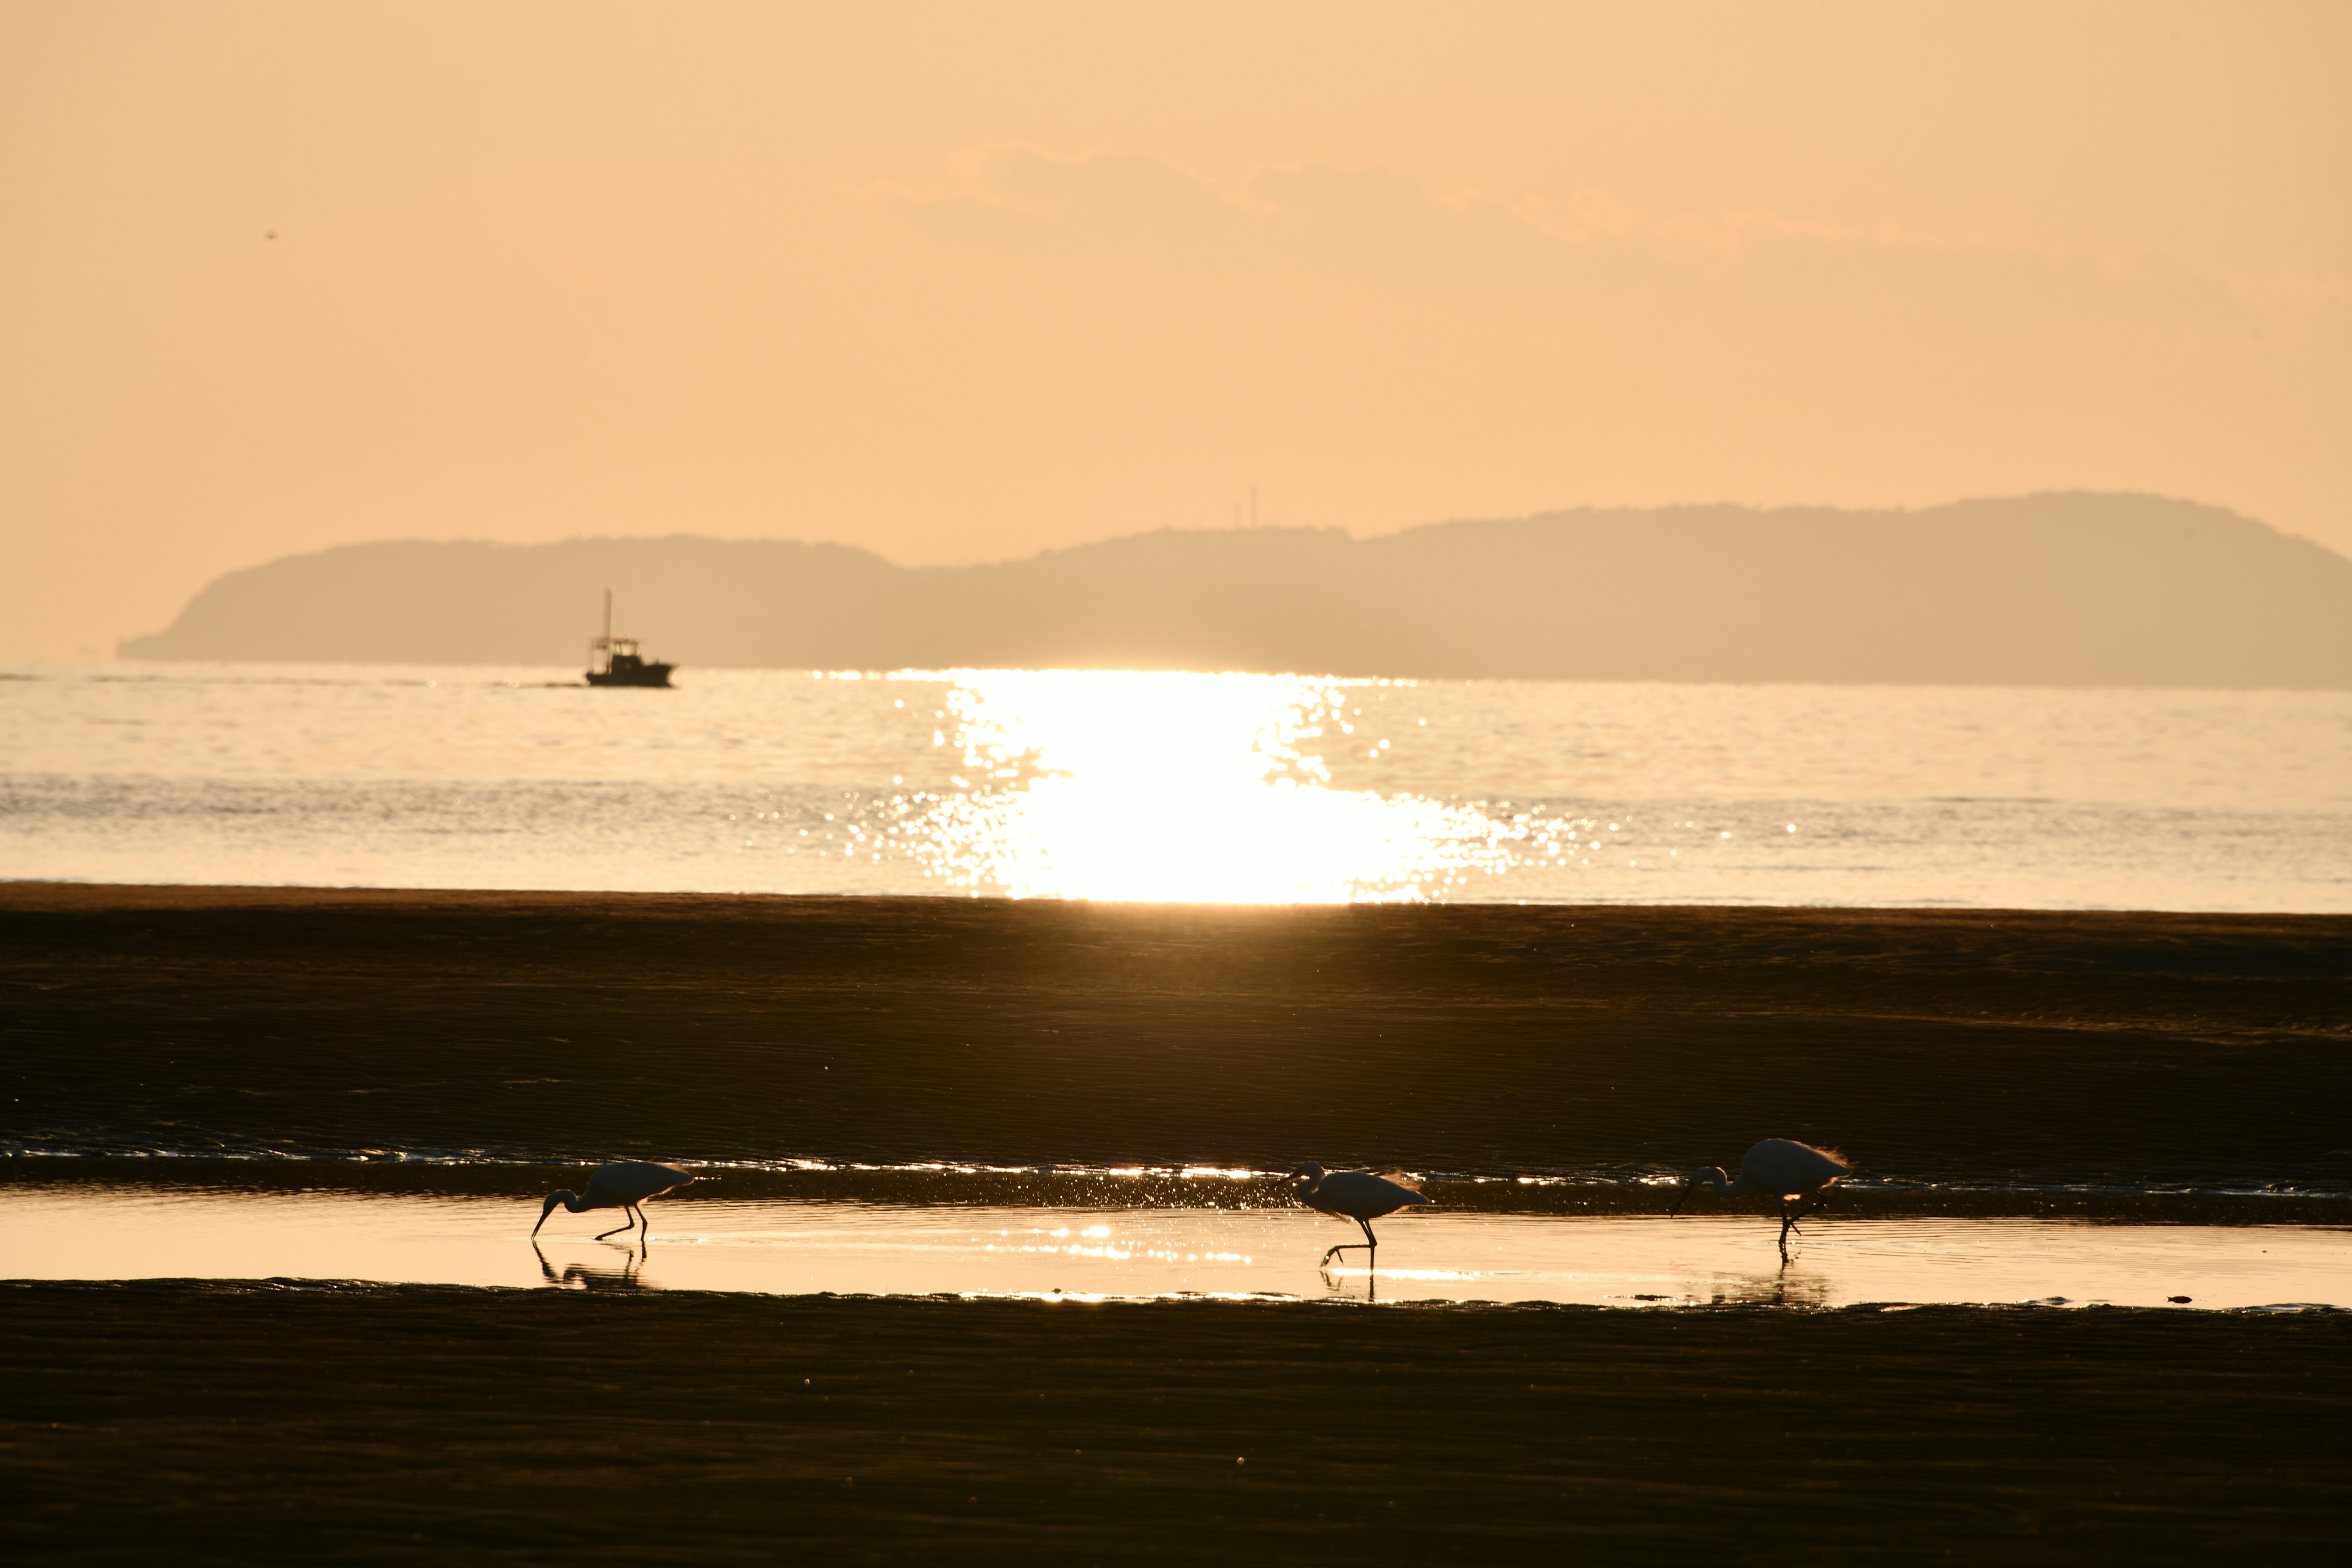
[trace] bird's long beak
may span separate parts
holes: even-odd
[[[1678,1216],[1680,1210],[1685,1204],[1696,1184],[1685,1180],[1676,1199],[1670,1210],[1670,1217]]]
[[[531,1234],[534,1239],[543,1226],[546,1219],[562,1199],[562,1194],[559,1192],[548,1196],[544,1202],[541,1215]]]

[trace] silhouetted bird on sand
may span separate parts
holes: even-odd
[[[1305,1178],[1294,1191],[1302,1203],[1323,1214],[1357,1220],[1368,1240],[1360,1247],[1372,1254],[1371,1262],[1376,1263],[1377,1239],[1369,1222],[1408,1206],[1427,1205],[1432,1201],[1415,1190],[1417,1183],[1397,1172],[1383,1176],[1362,1171],[1328,1173],[1312,1162],[1300,1163],[1290,1174]],[[1359,1248],[1359,1244],[1343,1244],[1331,1247],[1321,1259],[1326,1263],[1341,1251]]]
[[[1717,1196],[1731,1197],[1760,1191],[1777,1197],[1783,1222],[1780,1238],[1783,1246],[1796,1221],[1790,1204],[1825,1190],[1852,1173],[1843,1154],[1792,1141],[1769,1138],[1755,1144],[1744,1154],[1739,1178],[1728,1182],[1721,1167],[1708,1167],[1689,1173],[1672,1212],[1677,1215],[1695,1189],[1707,1185]]]
[[[619,1206],[631,1216],[629,1221],[595,1237],[600,1240],[645,1221],[639,1204],[693,1181],[692,1174],[659,1163],[628,1161],[608,1163],[598,1167],[582,1194],[561,1188],[545,1199],[540,1221],[532,1232],[534,1238],[551,1213],[560,1205],[572,1214]]]

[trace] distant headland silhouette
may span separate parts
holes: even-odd
[[[698,538],[587,539],[539,546],[409,542],[345,546],[231,574],[206,586],[164,632],[122,643],[123,656],[147,659],[575,664],[605,586],[619,589],[635,630],[683,666],[856,668],[990,667],[1227,669],[1370,676],[1682,680],[2352,688],[2352,561],[2224,510],[2148,496],[2066,492],[1883,511],[1711,506],[1559,511],[1510,520],[1448,521],[1360,542],[1335,529],[1151,532],[985,566],[906,568],[842,544]]]

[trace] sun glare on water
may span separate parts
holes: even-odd
[[[1076,671],[952,671],[940,744],[962,747],[957,791],[935,803],[916,839],[932,874],[951,883],[1024,896],[1124,900],[1288,903],[1430,898],[1466,873],[1502,867],[1504,827],[1482,813],[1416,796],[1332,788],[1322,752],[1347,726],[1352,692],[1374,683],[1234,673]]]

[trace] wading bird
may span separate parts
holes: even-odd
[[[624,1225],[595,1237],[600,1240],[645,1221],[639,1204],[683,1185],[694,1179],[690,1173],[655,1163],[625,1161],[604,1163],[596,1170],[581,1194],[563,1188],[551,1194],[544,1202],[539,1225],[534,1226],[533,1237],[559,1204],[572,1213],[618,1207],[632,1216]]]
[[[1357,1220],[1368,1240],[1360,1246],[1372,1255],[1370,1261],[1376,1264],[1377,1239],[1369,1222],[1408,1206],[1427,1205],[1433,1201],[1416,1191],[1411,1179],[1395,1173],[1384,1176],[1360,1171],[1328,1173],[1312,1162],[1298,1164],[1290,1175],[1305,1178],[1294,1191],[1302,1203],[1322,1214]],[[1340,1244],[1328,1248],[1321,1260],[1326,1263],[1344,1250],[1359,1249],[1360,1244]]]
[[[1851,1168],[1840,1153],[1788,1140],[1769,1138],[1753,1145],[1744,1155],[1739,1178],[1728,1181],[1722,1167],[1708,1167],[1689,1173],[1672,1212],[1677,1215],[1693,1191],[1701,1186],[1710,1187],[1717,1196],[1729,1197],[1758,1192],[1773,1194],[1780,1203],[1782,1225],[1780,1239],[1783,1247],[1796,1221],[1790,1204],[1827,1189],[1851,1173]]]

